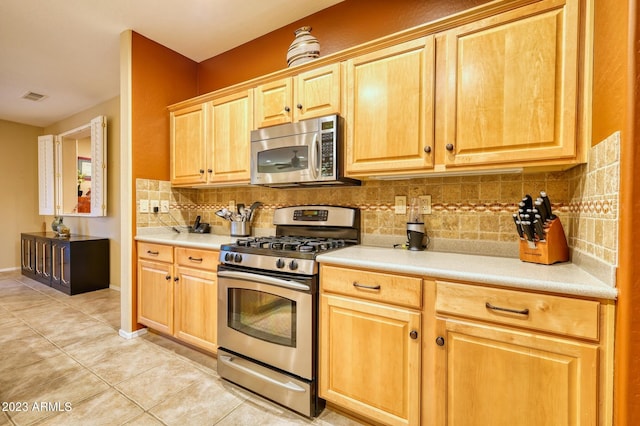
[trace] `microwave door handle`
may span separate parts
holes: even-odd
[[[231,278],[248,281],[273,285],[300,291],[310,291],[310,286],[304,284],[278,278],[256,274],[246,272],[234,271],[218,271],[218,277],[227,278]]]
[[[315,165],[315,167],[310,167],[314,180],[317,180],[320,170],[320,162],[321,156],[320,149],[320,145],[318,142],[318,133],[314,133],[311,151],[315,158],[311,158],[311,163]]]

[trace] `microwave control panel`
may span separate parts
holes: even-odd
[[[335,175],[335,167],[334,163],[336,144],[336,122],[332,120],[330,121],[323,121],[321,124],[321,177],[331,177]]]

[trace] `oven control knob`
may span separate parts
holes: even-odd
[[[226,253],[224,257],[224,260],[228,262],[232,261],[233,257],[233,254],[231,253]]]
[[[292,260],[289,265],[289,268],[292,270],[296,270],[298,267],[298,263],[294,260]]]
[[[234,260],[236,263],[240,263],[242,260],[242,256],[239,254],[235,254],[234,259]]]
[[[280,269],[284,267],[285,265],[285,261],[282,259],[278,259],[276,262],[276,267]]]

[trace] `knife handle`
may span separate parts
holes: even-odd
[[[540,197],[536,202],[535,204],[538,211],[541,217],[543,223],[545,223],[548,218],[548,213],[545,205],[542,199]]]
[[[533,225],[535,232],[538,236],[540,241],[544,241],[546,238],[546,234],[543,227],[541,222],[538,220],[533,220]]]
[[[549,220],[553,220],[556,216],[552,213],[552,209],[551,205],[550,200],[545,191],[541,191],[540,193],[540,197],[543,201],[543,203],[547,212],[548,218]]]
[[[523,230],[526,235],[528,240],[532,242],[535,242],[535,233],[530,221],[523,221],[522,224]]]
[[[524,233],[522,228],[521,223],[518,219],[518,215],[517,214],[513,214],[513,219],[516,226],[517,231],[520,238],[523,239],[524,237]]]

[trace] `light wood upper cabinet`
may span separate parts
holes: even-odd
[[[337,63],[308,71],[300,74],[294,77],[294,121],[297,121],[341,112],[341,68],[339,63]]]
[[[207,178],[206,171],[206,108],[206,104],[198,104],[170,112],[170,150],[171,155],[170,168],[170,179],[172,184],[177,185],[205,183]]]
[[[210,105],[211,109],[211,117],[210,134],[208,148],[208,163],[207,170],[209,183],[248,183],[250,179],[250,133],[253,127],[253,90],[245,90],[237,93],[213,100]]]
[[[579,31],[579,1],[547,0],[458,27],[438,35],[437,42],[444,93],[436,108],[439,159],[446,167],[471,165],[522,164],[538,161],[575,159],[577,152]]]
[[[259,85],[255,90],[255,128],[266,127],[279,124],[288,123],[292,121],[293,114],[292,107],[292,97],[293,85],[292,78],[284,78],[284,79]]]
[[[433,166],[433,125],[435,54],[434,37],[430,36],[370,53],[346,61],[346,119],[347,123],[346,146],[346,172],[352,176],[375,174],[418,172]]]
[[[341,86],[341,79],[340,64],[336,63],[298,74],[298,75],[259,85],[255,90],[255,129],[280,124],[293,122],[301,120],[340,112]]]

